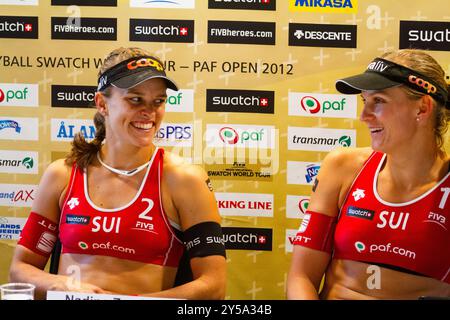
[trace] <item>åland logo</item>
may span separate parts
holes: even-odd
[[[235,144],[238,142],[239,138],[237,131],[230,127],[224,127],[220,129],[219,134],[220,137],[223,142],[229,144]]]

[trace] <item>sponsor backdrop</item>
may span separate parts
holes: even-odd
[[[339,95],[334,88],[335,79],[362,71],[374,56],[390,50],[407,47],[428,49],[450,74],[450,14],[447,0],[429,0],[425,6],[421,0],[176,0],[172,1],[116,0],[83,1],[55,0],[0,0],[0,283],[6,282],[11,257],[22,227],[28,215],[41,175],[50,162],[65,155],[76,132],[81,131],[88,138],[94,137],[92,98],[95,91],[97,70],[105,54],[118,46],[139,46],[152,51],[166,61],[166,69],[183,90],[169,93],[165,122],[157,135],[157,143],[203,167],[208,171],[222,217],[225,243],[228,249],[228,276],[227,299],[284,299],[293,238],[307,207],[312,184],[325,154],[337,147],[361,147],[370,145],[368,130],[357,120],[362,106],[359,97]]]

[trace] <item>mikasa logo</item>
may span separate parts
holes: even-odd
[[[375,61],[377,62],[373,62],[368,65],[367,69],[373,71],[384,72],[388,67],[388,65],[387,65],[381,61]]]

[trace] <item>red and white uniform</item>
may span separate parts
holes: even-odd
[[[450,284],[450,172],[437,184],[431,189],[417,198],[405,203],[392,203],[385,201],[378,195],[376,186],[380,169],[387,155],[375,151],[366,162],[353,183],[340,212],[334,236],[334,259],[344,259],[361,261],[376,264],[385,264],[406,269]]]
[[[89,197],[87,190],[87,174],[75,165],[73,167],[68,190],[61,214],[59,229],[59,234],[62,245],[62,253],[97,255],[109,256],[163,266],[177,267],[184,249],[182,242],[176,237],[162,208],[160,187],[164,150],[157,148],[154,153],[140,188],[132,201],[123,207],[112,209],[106,209],[96,206]]]

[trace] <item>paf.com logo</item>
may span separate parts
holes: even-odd
[[[232,124],[228,125],[208,124],[206,130],[206,142],[209,147],[222,147],[227,146],[251,148],[259,148],[272,149],[274,148],[275,134],[275,128],[271,126],[243,125],[238,125]]]
[[[294,12],[309,12],[332,13],[357,13],[358,5],[358,0],[289,0],[289,11]]]
[[[351,118],[356,119],[357,109],[357,97],[353,95],[327,94],[299,93],[291,92],[288,99],[289,109],[289,115],[298,116],[317,117],[340,118]]]
[[[15,106],[34,107],[38,106],[38,84],[30,84],[8,83],[0,83],[0,106]]]

